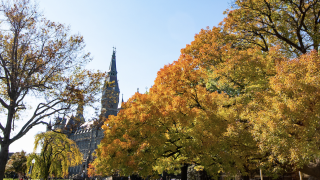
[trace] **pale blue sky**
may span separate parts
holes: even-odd
[[[104,71],[108,71],[112,53],[112,47],[116,45],[117,51],[117,66],[120,94],[123,94],[125,101],[133,95],[139,87],[140,92],[146,92],[146,87],[151,88],[160,68],[178,59],[181,50],[194,39],[194,35],[208,26],[211,28],[216,25],[224,19],[223,11],[230,7],[231,0],[140,0],[43,0],[39,0],[39,8],[47,19],[65,24],[70,26],[72,32],[83,35],[87,46],[86,51],[91,52],[93,59],[86,67],[88,69],[94,69]],[[32,152],[35,133],[46,130],[44,126],[39,126],[34,129],[27,135],[11,145],[9,151],[14,152],[24,150],[28,152]]]

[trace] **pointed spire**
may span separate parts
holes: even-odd
[[[113,82],[114,80],[114,84],[112,84],[116,87],[114,87],[115,91],[119,93],[120,92],[118,84],[117,76],[116,63],[116,49],[117,48],[113,47],[113,52],[111,60],[109,69],[106,80],[108,82]]]
[[[124,102],[123,97],[123,93],[122,96],[122,100],[120,104],[120,108],[118,108],[118,111],[122,109],[122,105]]]
[[[105,117],[108,117],[110,115],[117,115],[118,108],[120,100],[120,93],[119,84],[117,79],[116,60],[116,49],[117,48],[113,47],[113,51],[112,58],[110,64],[109,70],[105,81],[104,89],[102,94],[101,103],[102,108],[103,108],[106,110],[105,115]],[[109,83],[113,82],[112,86],[109,86]]]
[[[117,48],[113,47],[113,52],[110,64],[109,69],[108,75],[112,76],[116,76],[117,72],[116,67],[116,49]]]
[[[123,93],[122,96],[122,104],[124,102],[123,97]]]

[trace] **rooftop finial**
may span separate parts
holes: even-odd
[[[139,88],[137,88],[137,92],[139,93]]]

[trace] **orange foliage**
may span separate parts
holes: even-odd
[[[89,177],[91,178],[95,176],[96,175],[95,172],[95,168],[93,164],[92,166],[91,162],[88,166],[87,170],[88,176]]]
[[[147,94],[136,94],[123,104],[123,109],[115,116],[111,116],[104,124],[105,135],[97,152],[98,157],[94,163],[96,172],[109,175],[118,172],[123,175],[138,174],[143,177],[151,176],[166,171],[170,173],[174,171],[183,164],[197,164],[213,175],[217,175],[221,172],[246,175],[252,170],[259,168],[264,169],[265,174],[273,175],[280,172],[296,170],[319,159],[319,131],[320,125],[319,112],[319,57],[316,51],[311,51],[311,46],[308,40],[302,40],[299,45],[299,32],[291,34],[297,27],[293,27],[291,22],[286,19],[277,20],[280,25],[266,29],[258,20],[265,20],[265,12],[271,11],[265,5],[269,3],[275,11],[270,12],[276,19],[278,12],[288,17],[301,10],[295,11],[291,1],[286,3],[285,1],[237,0],[238,9],[227,12],[228,16],[220,26],[212,29],[201,30],[195,37],[194,41],[181,50],[181,55],[177,61],[163,67],[158,73],[154,85]],[[315,49],[318,49],[318,32],[309,34]],[[320,7],[311,1],[306,6],[314,7],[311,11]],[[280,7],[290,7],[289,12],[283,12]],[[281,35],[275,35],[278,29]],[[313,18],[309,13],[308,17]]]
[[[244,61],[250,57],[255,57],[252,61],[261,66],[261,71],[269,69],[261,65],[261,61],[267,61],[256,49],[251,50],[251,54],[244,51],[235,51],[232,55],[219,50],[231,51],[231,45],[222,42],[222,36],[219,27],[212,30],[202,30],[191,45],[182,50],[182,54],[178,60],[166,66],[159,71],[154,85],[146,95],[137,93],[124,104],[122,109],[117,116],[111,116],[104,124],[105,136],[98,151],[98,159],[95,163],[96,171],[100,173],[111,174],[116,170],[125,175],[136,173],[144,177],[164,172],[173,172],[184,163],[203,165],[207,169],[216,174],[220,171],[231,171],[233,164],[236,163],[238,167],[234,168],[234,172],[243,169],[242,160],[254,153],[255,148],[247,132],[241,131],[246,127],[235,122],[235,118],[239,118],[240,107],[227,108],[227,106],[234,103],[235,99],[229,95],[227,91],[208,91],[208,87],[218,75],[221,81],[226,81],[224,76],[235,67],[234,63],[247,65],[244,69],[250,69],[258,78],[259,72]],[[239,153],[234,153],[235,149],[245,145],[239,144],[239,139],[235,131],[242,132],[248,150],[239,157]],[[235,81],[249,75],[243,70],[240,74],[237,70],[231,74]],[[230,129],[240,126],[244,127],[234,131],[228,135]],[[234,83],[232,88],[239,88],[238,84]],[[232,112],[235,108],[239,112]],[[219,165],[223,162],[224,166]]]

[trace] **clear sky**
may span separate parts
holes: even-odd
[[[104,71],[108,70],[111,59],[113,45],[117,48],[117,67],[120,92],[123,96],[125,101],[135,93],[138,89],[142,93],[152,86],[156,77],[158,71],[165,65],[177,60],[180,54],[180,50],[193,41],[195,34],[208,26],[211,28],[216,25],[224,19],[223,11],[230,7],[231,0],[89,0],[38,0],[39,4],[39,9],[47,19],[64,24],[69,25],[72,33],[78,33],[84,36],[86,44],[86,51],[91,52],[93,61],[86,65],[86,69],[92,69]],[[27,135],[11,145],[9,151],[14,152],[24,150],[30,153],[33,149],[34,134],[38,132],[45,131],[45,126],[37,126]]]

